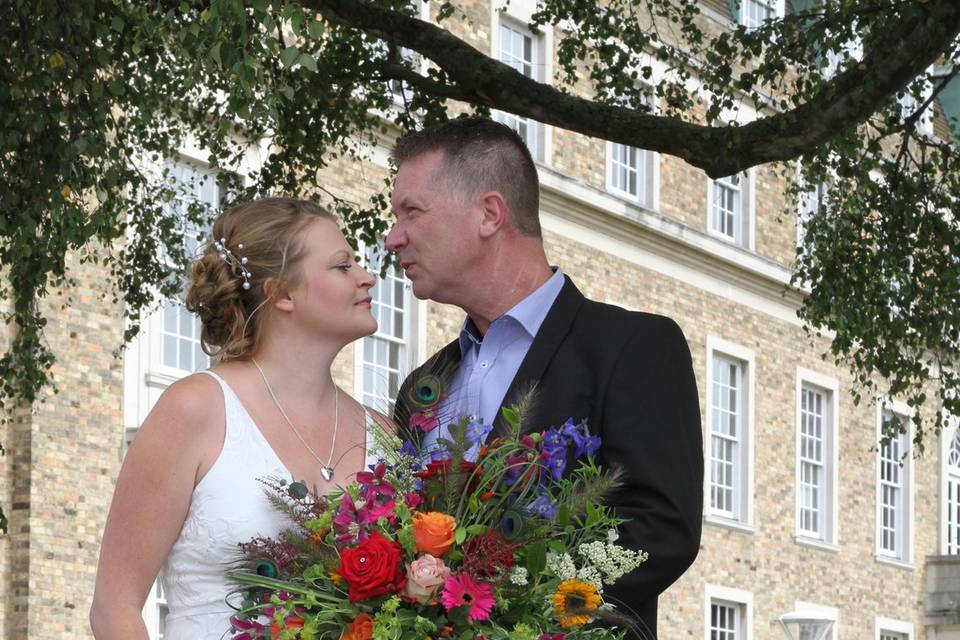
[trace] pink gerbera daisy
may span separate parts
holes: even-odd
[[[474,581],[470,576],[465,574],[450,577],[445,580],[441,601],[447,611],[454,608],[464,606],[468,607],[468,621],[488,620],[490,612],[495,603],[492,586],[487,583]]]

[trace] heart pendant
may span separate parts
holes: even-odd
[[[332,480],[334,475],[334,470],[330,467],[325,466],[321,465],[320,471],[323,478],[328,482]]]

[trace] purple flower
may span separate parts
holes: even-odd
[[[555,452],[546,456],[546,459],[541,459],[542,463],[548,471],[551,478],[555,481],[561,480],[567,465],[567,450],[565,448],[554,451]]]
[[[401,453],[407,456],[414,458],[420,458],[420,453],[417,447],[413,442],[409,441],[404,441],[400,450]]]
[[[601,439],[597,436],[591,435],[587,429],[586,419],[575,425],[571,419],[568,419],[561,429],[561,433],[572,442],[575,448],[575,458],[579,458],[585,455],[593,455],[599,448]]]
[[[543,450],[551,453],[560,448],[565,449],[568,445],[566,440],[561,433],[556,427],[552,427],[543,433]]]
[[[374,501],[380,497],[392,498],[396,493],[394,487],[385,480],[386,464],[381,460],[376,466],[372,465],[372,472],[360,472],[356,474],[356,479],[363,489],[365,499],[369,501]]]
[[[527,506],[527,510],[546,519],[553,519],[556,517],[558,509],[556,503],[547,495],[542,495]]]
[[[467,425],[466,432],[466,439],[472,444],[484,441],[493,428],[493,424],[485,424],[478,422],[471,422]]]

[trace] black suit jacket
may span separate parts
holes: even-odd
[[[620,545],[649,552],[649,561],[604,590],[604,598],[640,619],[641,637],[656,638],[657,596],[675,581],[696,558],[701,537],[703,492],[703,448],[698,396],[688,345],[678,325],[667,317],[631,311],[586,299],[568,278],[541,326],[502,403],[509,406],[534,384],[536,392],[527,423],[538,429],[561,425],[566,419],[587,419],[590,430],[602,438],[598,461],[607,468],[619,467],[624,473],[621,487],[606,500],[628,521],[620,528]],[[440,361],[455,364],[460,360],[459,342],[455,339],[406,380],[404,387],[424,368]],[[405,398],[407,389],[402,388],[398,398]],[[502,429],[502,415],[494,423]]]

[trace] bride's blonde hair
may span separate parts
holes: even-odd
[[[191,283],[186,296],[186,307],[201,319],[201,345],[205,353],[225,360],[250,357],[256,351],[260,341],[265,315],[262,309],[269,301],[264,289],[266,280],[274,279],[280,288],[295,286],[302,274],[300,267],[305,254],[302,238],[307,228],[318,220],[337,221],[333,214],[312,202],[288,198],[266,198],[234,206],[221,213],[213,223],[210,242],[191,270]]]

